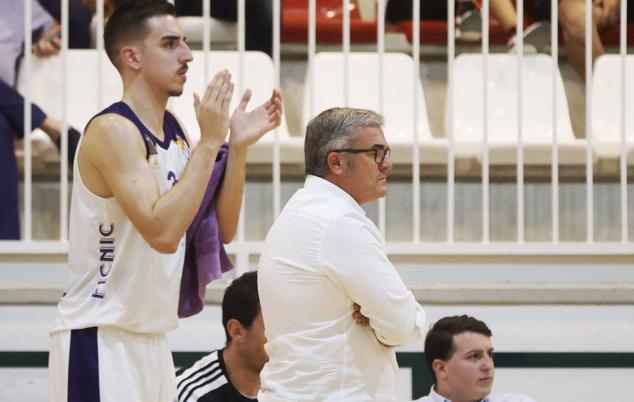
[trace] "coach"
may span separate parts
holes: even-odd
[[[393,347],[424,338],[425,312],[407,289],[387,257],[378,229],[366,216],[360,205],[386,196],[387,174],[391,169],[390,150],[381,128],[383,118],[372,111],[347,108],[334,108],[322,112],[308,124],[305,142],[305,171],[307,177],[304,186],[293,195],[268,233],[260,259],[258,285],[268,342],[265,347],[270,359],[261,373],[261,388],[258,398],[259,402],[396,401],[397,366]]]

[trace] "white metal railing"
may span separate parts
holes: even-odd
[[[553,128],[551,164],[551,220],[552,240],[554,244],[559,242],[559,154],[558,141],[558,96],[564,96],[564,94],[557,94],[557,87],[558,55],[558,1],[551,1],[551,36],[552,68],[551,70],[553,102],[552,116]]]
[[[619,164],[620,242],[596,242],[594,238],[593,183],[593,168],[594,156],[591,108],[592,59],[591,46],[586,46],[586,128],[587,142],[585,165],[587,243],[560,243],[559,222],[559,144],[557,99],[566,95],[557,91],[558,65],[558,1],[551,2],[552,72],[552,117],[553,131],[551,153],[551,242],[525,242],[525,148],[523,104],[523,24],[523,0],[517,1],[517,106],[518,131],[516,154],[517,240],[509,243],[490,241],[490,146],[489,129],[495,122],[489,120],[489,22],[489,0],[484,0],[482,6],[482,49],[483,75],[481,173],[482,230],[480,242],[459,242],[455,241],[456,171],[456,142],[454,125],[455,78],[454,74],[455,44],[455,3],[448,1],[447,94],[447,182],[446,242],[433,243],[421,241],[421,189],[419,119],[417,112],[412,115],[413,145],[411,156],[412,192],[412,241],[386,243],[390,254],[416,256],[441,255],[593,255],[597,254],[634,255],[634,245],[629,241],[627,180],[626,85],[626,20],[622,17],[620,25],[620,46],[622,85],[620,96],[621,118],[620,159]],[[32,172],[32,151],[30,141],[24,143],[24,198],[23,241],[0,241],[0,253],[47,254],[62,254],[67,252],[68,227],[67,170],[67,98],[72,95],[66,92],[67,71],[65,67],[68,42],[68,0],[62,0],[62,68],[60,72],[63,129],[60,165],[60,239],[53,241],[33,241]],[[307,86],[310,115],[316,115],[314,94],[315,90],[314,63],[317,46],[316,0],[309,0]],[[236,241],[227,247],[236,257],[237,273],[249,267],[249,257],[260,252],[263,242],[246,240],[245,213],[243,204]],[[385,49],[384,0],[378,0],[377,47],[378,76],[376,80],[379,112],[384,112],[386,99],[384,68]],[[350,102],[350,65],[351,41],[350,0],[342,0],[342,36],[344,105]],[[281,137],[276,129],[272,148],[272,216],[277,218],[281,207],[281,167],[284,157],[281,153]],[[245,14],[245,0],[238,0],[237,47],[240,56],[236,96],[240,96],[244,90]],[[274,0],[273,15],[273,56],[275,85],[280,88],[280,64],[281,0]],[[205,72],[209,77],[210,21],[210,0],[203,0],[203,48],[205,55]],[[420,78],[420,20],[414,17],[412,27],[412,54],[415,82]],[[103,77],[101,61],[103,54],[103,0],[97,0],[97,24],[98,76]],[[377,225],[385,238],[387,232],[385,199],[377,204]],[[31,49],[31,6],[28,0],[25,4],[25,47]],[[591,16],[590,0],[586,0],[586,44],[591,42],[590,20]],[[31,109],[26,107],[24,113],[26,139],[31,131]],[[417,111],[422,102],[415,87],[412,95],[403,94],[405,99],[411,99]],[[31,71],[32,59],[30,52],[25,52],[24,63],[26,72]],[[27,78],[24,95],[27,106],[31,101],[31,87]],[[412,0],[413,15],[418,17],[421,5],[420,0]],[[103,107],[103,82],[98,83],[99,107]],[[620,10],[623,16],[627,14],[627,2],[622,1]]]
[[[32,239],[31,227],[32,229],[32,154],[31,143],[27,140],[31,132],[31,116],[32,112],[30,107],[28,107],[31,103],[31,91],[30,80],[27,80],[26,87],[26,92],[24,95],[25,106],[24,111],[24,202],[23,237],[26,242]],[[24,3],[24,43],[25,49],[32,49],[32,44],[31,33],[32,29],[31,24],[31,17],[32,11],[31,2],[28,1]],[[25,68],[28,73],[31,70],[32,58],[31,52],[26,51],[24,55],[24,60]]]
[[[592,127],[592,115],[591,117],[592,106],[591,102],[592,96],[591,92],[592,74],[592,2],[591,0],[585,0],[585,56],[586,104],[586,139],[587,143],[586,164],[586,228],[587,242],[591,243],[593,241],[594,221],[593,217],[594,213],[593,208],[593,161],[592,142],[593,138]]]
[[[62,26],[61,35],[62,44],[61,51],[61,65],[60,78],[62,90],[60,95],[62,104],[62,113],[61,117],[62,121],[61,137],[60,180],[60,240],[65,241],[68,239],[68,208],[69,206],[68,197],[68,120],[67,105],[68,93],[66,84],[68,79],[67,68],[67,57],[69,29],[68,23],[69,15],[69,4],[68,0],[61,0],[61,17],[63,22]]]
[[[523,55],[524,51],[523,40],[519,40],[516,45],[517,63],[517,116],[518,120],[517,157],[517,161],[516,165],[517,169],[517,239],[518,243],[524,243],[524,153],[523,132],[523,73]],[[518,38],[523,38],[524,31],[523,24],[523,0],[517,0],[516,4],[517,10],[517,34]]]
[[[413,240],[415,243],[420,241],[420,218],[421,214],[420,205],[420,146],[418,126],[419,124],[419,116],[417,112],[421,103],[416,84],[413,87],[413,99],[414,109],[412,129],[414,134],[412,162],[412,180],[413,196],[412,205],[413,209],[412,213],[413,219]],[[412,35],[413,39],[412,52],[412,56],[414,60],[414,67],[412,73],[414,77],[413,83],[418,83],[420,72],[420,20],[418,17],[420,14],[420,0],[413,0],[413,14]]]
[[[483,89],[482,109],[483,117],[483,135],[482,158],[482,242],[487,244],[490,240],[489,225],[490,225],[489,182],[489,137],[488,133],[489,121],[488,72],[489,40],[489,0],[484,0],[482,8],[482,37]],[[455,17],[450,15],[450,19]]]
[[[378,69],[378,75],[377,79],[379,104],[378,111],[383,116],[385,109],[385,85],[384,74],[385,39],[385,10],[386,0],[377,0],[377,37]],[[385,199],[381,198],[378,202],[378,228],[384,240],[386,236],[386,208]]]
[[[447,98],[446,135],[448,139],[447,174],[447,215],[446,222],[447,242],[450,244],[454,242],[454,223],[455,201],[455,169],[454,146],[454,70],[455,48],[455,2],[448,0],[448,14],[449,18],[448,31],[447,73]]]
[[[621,1],[620,14],[620,43],[621,69],[621,112],[621,136],[620,173],[621,207],[621,241],[626,244],[629,240],[628,219],[627,171],[627,155],[626,151],[627,131],[626,119],[627,93],[625,89],[627,86],[626,61],[627,33],[626,17],[627,15],[627,1]]]

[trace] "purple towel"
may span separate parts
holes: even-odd
[[[194,315],[202,311],[204,304],[206,285],[212,281],[221,277],[222,273],[232,270],[233,266],[227,255],[220,237],[215,207],[215,195],[224,176],[228,154],[228,146],[225,142],[220,149],[202,202],[198,212],[187,231],[186,238],[186,250],[180,289],[178,316],[184,318]]]

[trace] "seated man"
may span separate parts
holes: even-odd
[[[263,347],[266,341],[257,285],[257,272],[248,272],[233,281],[226,290],[222,303],[222,319],[226,337],[226,347],[212,352],[190,366],[177,371],[178,402],[211,402],[256,401],[256,396],[260,386],[259,374],[268,357]]]
[[[507,394],[497,395],[491,394],[494,376],[493,348],[491,342],[492,333],[485,323],[467,315],[445,317],[436,322],[427,335],[425,341],[425,355],[427,365],[435,380],[435,384],[431,389],[429,395],[419,399],[415,402],[534,402],[531,398],[523,395]]]

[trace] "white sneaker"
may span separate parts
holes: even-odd
[[[481,30],[482,26],[482,17],[480,13],[476,8],[465,12],[456,18],[456,39],[466,42],[478,42],[482,39],[482,34]]]
[[[523,42],[524,54],[550,53],[551,39],[550,30],[551,32],[551,24],[547,21],[541,21],[532,24],[524,30],[523,37]],[[516,53],[516,44],[517,36],[515,35],[508,41],[508,53]]]

